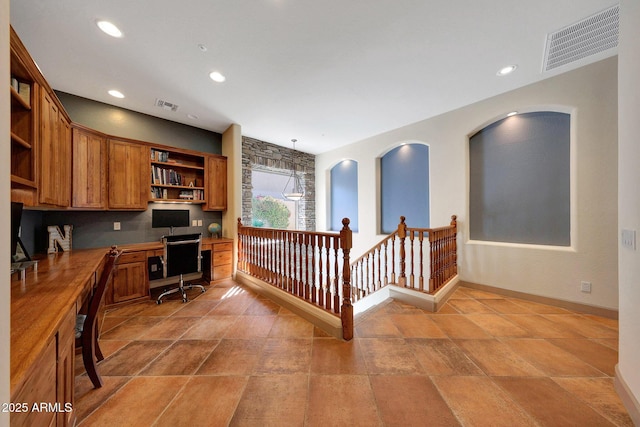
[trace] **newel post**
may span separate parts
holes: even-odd
[[[340,236],[341,248],[343,252],[343,285],[342,283],[343,299],[341,309],[341,318],[343,333],[343,339],[350,340],[353,338],[353,330],[354,326],[353,317],[353,307],[351,302],[350,267],[350,251],[352,247],[352,230],[349,228],[350,220],[344,217],[342,221],[343,227],[340,232]]]
[[[400,240],[400,245],[399,249],[400,253],[400,274],[398,280],[398,286],[406,287],[406,276],[405,272],[406,264],[405,241],[407,227],[405,223],[405,216],[400,216],[400,223],[398,227],[397,233]]]

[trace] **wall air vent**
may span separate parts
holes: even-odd
[[[156,99],[155,105],[166,110],[174,112],[178,110],[178,105],[159,99]]]
[[[619,20],[619,6],[616,5],[553,33],[548,34],[547,38],[543,68],[543,71],[548,71],[610,49],[616,48],[618,44]]]

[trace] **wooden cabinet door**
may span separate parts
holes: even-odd
[[[45,89],[41,88],[40,107],[40,132],[39,147],[38,200],[40,204],[69,207],[71,186],[70,177],[71,153],[71,135],[69,122],[60,111],[59,107],[52,97]]]
[[[74,368],[75,352],[75,334],[76,312],[74,305],[63,321],[58,332],[57,389],[57,401],[59,406],[57,416],[57,426],[62,427],[69,426],[73,426],[75,422],[75,412],[73,411],[75,376]]]
[[[149,148],[143,145],[122,141],[110,139],[108,143],[108,205],[109,209],[145,210],[148,204],[150,175],[149,168]]]
[[[73,128],[72,145],[72,207],[80,208],[101,209],[107,209],[107,145],[106,138],[100,134],[83,129]]]
[[[39,355],[37,360],[34,362],[25,382],[12,400],[15,403],[26,404],[26,408],[21,406],[19,411],[15,411],[10,414],[10,426],[15,427],[47,426],[55,425],[56,416],[55,412],[41,411],[32,411],[33,405],[48,402],[55,403],[57,394],[56,379],[57,375],[56,362],[57,357],[56,340],[54,336],[48,343],[44,351]]]
[[[220,156],[207,156],[206,173],[206,205],[203,207],[207,210],[223,211],[227,209],[227,158]]]
[[[60,180],[58,184],[57,191],[58,206],[70,207],[71,191],[71,177],[72,173],[71,169],[72,151],[71,144],[72,138],[71,125],[69,120],[60,111],[58,119],[58,132],[59,137],[57,142],[58,162],[58,167],[60,170]]]
[[[148,297],[149,290],[146,276],[147,270],[147,261],[143,261],[123,264],[118,264],[113,277],[113,304],[137,298]]]

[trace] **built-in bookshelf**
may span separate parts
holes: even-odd
[[[35,163],[35,110],[33,100],[35,99],[33,95],[36,89],[36,84],[32,71],[23,60],[26,51],[21,43],[16,38],[12,37],[11,42],[10,73],[11,123],[10,135],[11,139],[11,182],[12,188],[18,188],[35,190],[36,186]]]
[[[205,204],[205,189],[204,185],[205,169],[205,157],[177,150],[151,148],[150,152],[151,174],[150,201],[161,201]]]

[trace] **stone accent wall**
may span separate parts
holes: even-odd
[[[294,151],[289,148],[279,146],[252,138],[243,135],[242,140],[242,222],[246,225],[251,225],[252,170],[290,173],[294,168]],[[295,150],[295,169],[301,177],[301,182],[305,190],[305,196],[298,204],[297,230],[315,231],[315,155],[302,152]]]

